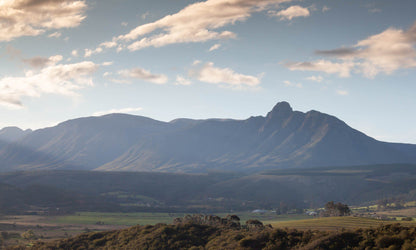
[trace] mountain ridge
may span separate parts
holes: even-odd
[[[327,166],[338,166],[392,163],[416,163],[416,145],[380,142],[351,127],[336,117],[313,110],[306,112],[294,111],[288,102],[278,102],[266,116],[253,116],[245,120],[225,119],[215,119],[197,120],[181,118],[166,122],[158,121],[147,117],[122,114],[112,114],[96,117],[86,117],[65,121],[54,127],[36,130],[13,143],[0,147],[0,157],[3,161],[0,171],[25,170],[30,163],[35,163],[35,169],[73,169],[112,171],[205,172],[215,170],[254,172],[270,169]],[[32,150],[28,156],[28,149]]]

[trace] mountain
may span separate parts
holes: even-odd
[[[17,127],[6,127],[0,130],[0,149],[4,146],[8,144],[12,143],[21,139],[32,132],[32,130],[28,129],[27,130],[23,130]]]
[[[25,130],[23,130],[17,127],[6,127],[0,130],[0,139],[1,141],[12,142],[16,141],[31,133],[33,131],[29,129]]]
[[[121,114],[114,114],[97,117],[81,118],[64,122],[54,127],[37,130],[32,132],[15,143],[6,145],[0,149],[1,171],[28,169],[66,169],[135,171],[196,172],[206,172],[211,170],[256,172],[270,169],[324,166],[337,166],[400,163],[416,163],[416,145],[380,142],[354,129],[335,117],[315,111],[303,112],[293,111],[288,102],[280,102],[265,116],[251,117],[245,120],[221,119],[194,120],[190,119],[177,119],[170,122],[163,122],[144,117]]]

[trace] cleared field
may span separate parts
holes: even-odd
[[[148,212],[138,213],[110,213],[88,212],[80,212],[73,215],[50,217],[46,217],[46,223],[57,224],[99,225],[108,225],[131,226],[139,224],[142,225],[153,225],[159,223],[172,223],[174,218],[186,216],[184,213],[152,213]],[[256,219],[262,221],[285,221],[307,219],[308,215],[277,215],[274,213],[269,213],[259,214],[247,212],[238,212],[234,213],[221,213],[215,214],[221,217],[225,217],[229,214],[235,214],[240,217],[242,223],[250,219]]]
[[[87,212],[81,212],[74,215],[62,216],[50,218],[48,220],[49,223],[62,224],[70,224],[97,225],[101,224],[106,225],[116,225],[131,226],[139,224],[142,225],[153,225],[159,223],[171,223],[175,217],[182,217],[185,215],[183,214],[156,213],[109,213]]]
[[[303,220],[285,221],[263,221],[267,224],[271,224],[273,227],[282,228],[294,228],[304,230],[340,230],[344,228],[346,229],[367,228],[376,227],[382,225],[397,223],[404,225],[416,225],[416,222],[386,221],[368,218],[354,217],[328,217],[324,218],[320,218]]]
[[[383,211],[377,212],[377,214],[384,215],[391,217],[416,217],[416,207],[411,207],[413,208],[406,208],[398,210]]]

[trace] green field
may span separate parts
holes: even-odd
[[[302,230],[340,230],[344,228],[346,229],[367,228],[376,227],[382,225],[397,223],[404,225],[416,225],[415,221],[411,222],[395,221],[386,221],[368,218],[356,217],[346,216],[348,217],[330,217],[311,219],[303,220],[281,221],[262,221],[265,223],[270,224],[274,227],[281,228],[294,228]]]

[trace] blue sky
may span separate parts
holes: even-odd
[[[165,121],[181,117],[201,119],[213,117],[243,119],[258,115],[265,115],[278,101],[288,101],[294,109],[306,112],[313,109],[337,116],[351,126],[377,139],[398,142],[416,143],[416,22],[416,2],[412,0],[359,0],[344,1],[322,0],[214,0],[202,1],[180,0],[159,0],[147,1],[127,0],[109,1],[29,0],[9,1],[0,1],[0,96],[0,127],[13,126],[35,129],[55,125],[60,122],[73,118],[117,112],[146,116]]]

